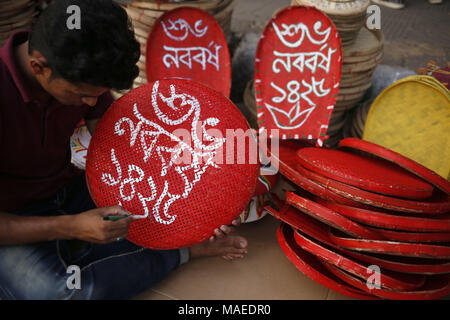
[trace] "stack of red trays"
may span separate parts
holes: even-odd
[[[281,174],[295,185],[295,191],[286,191],[284,204],[280,202],[280,211],[266,208],[272,215],[283,222],[277,234],[280,245],[287,256],[297,268],[312,279],[331,289],[349,297],[365,299],[437,299],[450,295],[450,183],[435,173],[417,163],[381,146],[355,138],[341,140],[338,150],[312,147],[306,143],[289,141],[281,143],[278,157]]]

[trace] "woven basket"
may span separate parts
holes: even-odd
[[[380,63],[383,57],[384,39],[383,35],[379,30],[371,31],[363,27],[359,32],[353,44],[343,47],[343,62],[340,89],[336,106],[338,110],[348,110],[354,108],[371,86],[372,82],[372,76],[375,69]]]
[[[312,6],[326,13],[333,22],[338,30],[341,37],[343,47],[344,46],[351,45],[354,41],[360,29],[364,26],[366,17],[366,11],[370,3],[371,2],[368,0],[338,1],[324,0],[292,0],[291,5],[299,5]]]
[[[450,148],[448,142],[448,133],[450,129],[449,121],[450,113],[450,93],[441,83],[431,76],[409,76],[398,81],[386,88],[380,93],[372,104],[367,117],[363,134],[363,139],[390,149],[407,157],[419,163],[440,175],[444,178],[448,178],[450,174]]]
[[[3,46],[13,32],[21,30],[26,30],[30,29],[33,20],[37,13],[35,1],[29,0],[0,0],[0,46]]]

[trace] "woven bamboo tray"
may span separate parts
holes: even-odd
[[[194,7],[205,11],[211,14],[218,22],[224,33],[227,38],[231,33],[231,18],[233,10],[236,4],[236,0],[193,0],[183,1],[175,3],[171,2],[164,3],[153,0],[148,0],[144,1],[132,1],[127,5],[122,5],[128,13],[134,27],[136,39],[141,46],[141,57],[137,64],[140,70],[145,72],[146,68],[145,63],[146,42],[153,25],[159,17],[163,15],[167,11],[181,7]],[[141,76],[135,80],[133,87],[137,87],[148,82]],[[124,94],[120,92],[114,92],[112,96],[119,97]]]
[[[388,148],[417,162],[447,179],[450,174],[450,146],[448,142],[448,132],[450,132],[450,94],[437,80],[429,76],[411,76],[400,80],[383,90],[371,106],[366,122],[363,135],[363,139]]]

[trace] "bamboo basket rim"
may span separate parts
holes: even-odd
[[[36,13],[36,11],[34,7],[31,7],[30,10],[15,16],[8,19],[2,19],[0,22],[0,27],[10,25],[16,23],[18,23],[24,20],[28,19],[32,20],[34,16]]]
[[[354,64],[347,64],[349,65],[343,64],[342,67],[342,73],[347,73],[363,71],[370,70],[376,68],[382,60],[384,56],[384,52],[382,51],[375,57],[377,58],[373,59],[367,61]]]
[[[21,29],[26,29],[31,27],[32,22],[31,20],[29,21],[24,21],[21,23],[4,26],[0,27],[0,34],[11,34],[11,33]]]
[[[371,78],[368,82],[361,85],[347,88],[343,88],[339,90],[338,96],[339,98],[339,94],[348,95],[357,94],[367,90],[371,87],[372,83],[372,79]]]
[[[137,29],[145,30],[149,32],[151,31],[152,27],[141,22],[137,20],[131,19],[134,29],[139,28]]]
[[[158,3],[154,1],[149,0],[145,1],[139,0],[141,1],[132,1],[129,5],[140,8],[150,9],[160,11],[168,11],[180,7],[195,7],[206,11],[213,9],[224,2],[228,3],[235,0],[202,0],[188,1],[184,1],[180,3]]]
[[[367,8],[370,4],[370,0],[358,0],[350,1],[357,5],[350,8],[347,4],[347,8],[341,9],[345,4],[341,2],[330,1],[324,0],[292,0],[290,4],[299,5],[307,5],[312,6],[328,14],[345,16],[350,15],[359,14],[363,12],[366,12]]]
[[[366,71],[355,72],[351,72],[344,74],[341,75],[341,81],[354,80],[358,80],[371,77],[374,71],[375,70],[364,70]]]
[[[31,0],[12,0],[8,1],[6,0],[0,2],[0,9],[3,11],[7,10],[11,10],[22,7],[29,3],[33,3],[33,1]]]
[[[341,94],[338,94],[337,101],[340,102],[344,102],[351,101],[362,98],[367,90],[368,89],[366,89],[353,93],[348,93],[350,94],[345,93]]]
[[[347,88],[359,86],[364,84],[368,82],[372,78],[365,78],[360,80],[347,83],[344,85],[343,86],[342,81],[340,87],[344,89],[344,88],[347,89]]]
[[[375,53],[367,55],[353,56],[351,56],[343,57],[343,63],[349,64],[354,63],[359,63],[369,61],[369,60],[374,59],[379,55],[379,51]]]
[[[19,7],[15,9],[9,10],[2,10],[0,13],[0,18],[3,19],[13,17],[24,10],[26,10],[30,8],[35,8],[35,4],[33,2],[29,2],[22,7]]]
[[[351,46],[343,47],[342,51],[344,59],[346,58],[344,57],[349,57],[369,55],[378,52],[383,49],[384,45],[384,37],[383,33],[379,30],[370,30],[365,27],[363,27],[358,33],[358,35],[361,35],[361,32],[365,32],[364,30],[368,31],[369,33],[367,34],[371,34],[375,35],[376,39],[378,40],[377,45],[367,49],[355,48],[355,43]],[[355,40],[359,39],[357,37]]]

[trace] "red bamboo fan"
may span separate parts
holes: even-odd
[[[160,79],[175,78],[194,80],[217,90],[228,97],[230,93],[231,83],[231,71],[230,56],[226,39],[220,26],[213,16],[206,12],[199,9],[188,7],[182,7],[166,12],[156,21],[147,40],[146,57],[146,68],[147,78],[149,82],[155,81]]]
[[[324,186],[328,189],[346,198],[360,203],[385,209],[399,211],[409,213],[420,213],[433,215],[447,213],[450,209],[450,197],[441,193],[439,194],[433,194],[433,196],[427,199],[420,201],[415,201],[408,199],[404,199],[386,196],[381,194],[369,192],[326,177],[315,173],[298,164],[297,169],[298,172],[308,178]]]
[[[401,215],[396,211],[386,212],[371,210],[364,208],[357,208],[345,205],[324,201],[317,198],[316,201],[333,210],[355,221],[368,225],[383,228],[406,231],[413,231],[427,233],[435,233],[444,232],[450,234],[450,214],[438,215],[434,217],[426,216],[411,216]]]
[[[298,186],[307,191],[324,199],[354,206],[362,206],[357,202],[346,198],[328,189],[324,186],[314,181],[307,178],[297,171],[296,151],[300,149],[312,145],[306,141],[300,140],[296,141],[290,140],[288,141],[280,141],[279,149],[279,153],[270,152],[270,157],[275,159],[273,160],[278,163],[280,173]]]
[[[132,213],[135,219],[129,228],[128,239],[141,246],[158,249],[169,249],[183,247],[199,243],[212,235],[215,228],[228,224],[241,213],[255,192],[256,181],[259,173],[259,163],[252,164],[249,156],[253,149],[248,145],[239,145],[234,131],[246,132],[249,128],[248,123],[233,103],[217,91],[193,81],[171,79],[158,81],[139,87],[115,102],[100,120],[90,144],[86,169],[87,180],[92,197],[99,207],[120,205]],[[232,141],[232,149],[226,146]]]
[[[276,13],[266,26],[260,39],[256,53],[254,78],[256,101],[258,113],[258,123],[260,130],[266,129],[272,132],[272,136],[277,135],[270,129],[278,129],[280,139],[316,139],[320,146],[326,135],[328,124],[337,98],[341,73],[342,54],[339,34],[331,20],[323,12],[311,7],[290,6]]]
[[[286,203],[296,208],[314,218],[341,231],[354,236],[362,238],[377,239],[384,239],[379,234],[364,227],[342,215],[326,207],[305,198],[299,196],[291,192],[286,192]]]
[[[334,249],[322,244],[300,232],[296,232],[295,237],[296,243],[305,250],[330,263],[345,270],[354,275],[367,280],[371,275],[368,271],[369,263],[359,261],[345,256]],[[412,290],[421,287],[425,281],[425,277],[420,275],[412,275],[384,270],[380,275],[380,286],[393,290]]]
[[[446,180],[436,173],[411,159],[408,158],[394,151],[368,141],[355,138],[347,138],[340,141],[339,148],[347,148],[362,151],[384,159],[390,161],[422,178],[429,183],[432,184],[447,194],[450,194],[450,182]]]
[[[277,238],[281,248],[288,258],[295,266],[299,270],[314,281],[315,281],[328,288],[346,296],[359,299],[368,299],[372,300],[377,298],[367,294],[360,290],[346,284],[346,282],[340,279],[326,269],[315,256],[304,250],[296,244],[292,228],[285,224],[281,224],[277,231]]]
[[[412,257],[426,258],[446,260],[450,260],[450,246],[430,244],[398,242],[396,241],[389,241],[373,240],[352,238],[348,237],[343,234],[336,231],[330,230],[330,238],[335,244],[345,249],[363,252],[377,253],[390,255]]]
[[[366,282],[337,267],[325,262],[322,264],[332,273],[340,279],[353,287],[354,287],[384,299],[403,300],[433,300],[442,298],[450,294],[450,275],[436,275],[427,277],[425,284],[422,287],[415,290],[405,291],[394,291],[381,288],[369,288]]]
[[[301,165],[308,169],[326,177],[335,180],[369,191],[388,195],[413,199],[422,199],[430,197],[433,191],[433,187],[416,176],[392,163],[379,158],[375,158],[343,151],[318,148],[303,148],[297,152],[297,158]]]
[[[329,226],[311,217],[286,204],[279,212],[270,207],[265,208],[271,215],[289,225],[293,228],[319,241],[326,246],[333,248],[334,251],[343,255],[368,263],[372,265],[376,265],[383,269],[406,273],[431,275],[434,274],[443,274],[450,273],[450,261],[435,260],[431,259],[383,255],[378,254],[374,255],[366,252],[358,252],[342,248],[333,243],[329,234]]]

